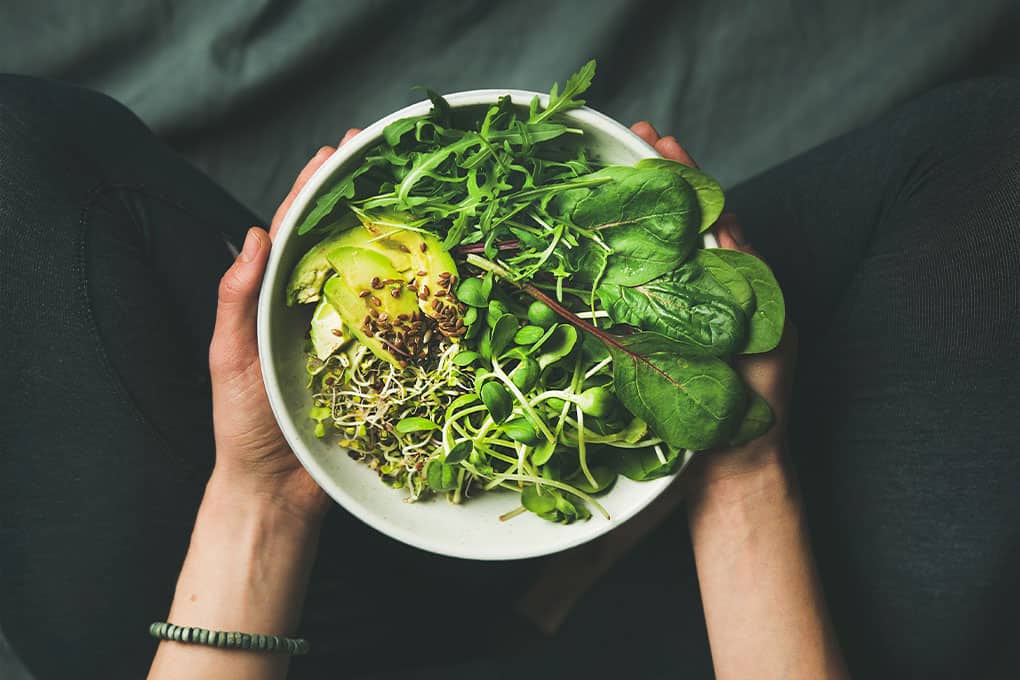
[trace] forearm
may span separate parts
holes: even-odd
[[[296,516],[270,500],[237,488],[223,474],[213,473],[198,513],[189,548],[177,585],[168,620],[176,624],[218,630],[294,636],[318,539],[318,525]],[[287,654],[224,650],[195,644],[161,642],[149,674],[150,679],[187,677],[191,678],[248,679],[285,678],[288,664]]]
[[[715,671],[719,679],[751,677],[817,680],[848,677],[829,619],[809,543],[807,528],[794,484],[777,449],[760,453],[757,463],[746,471],[707,470],[689,499],[689,522]]]

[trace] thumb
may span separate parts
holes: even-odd
[[[257,361],[256,317],[258,294],[265,270],[270,248],[270,238],[262,228],[252,227],[248,232],[240,254],[221,279],[218,291],[218,303],[215,326],[210,349],[210,370],[214,379],[228,379],[245,371]]]

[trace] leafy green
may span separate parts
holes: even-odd
[[[453,465],[467,459],[473,450],[473,443],[469,440],[461,440],[451,448],[443,460],[446,465]]]
[[[583,106],[586,101],[575,98],[586,91],[590,86],[595,74],[596,66],[596,60],[590,60],[578,71],[569,77],[565,84],[562,93],[558,89],[558,83],[554,83],[549,94],[549,102],[543,111],[534,113],[529,117],[532,123],[540,122],[567,110]]]
[[[428,464],[426,471],[426,479],[428,487],[433,491],[437,492],[450,491],[457,488],[458,483],[459,467],[434,460]]]
[[[432,430],[438,429],[439,425],[425,418],[419,417],[408,417],[399,421],[394,427],[398,433],[405,434],[416,432]]]
[[[751,393],[747,409],[736,431],[726,444],[730,446],[738,446],[757,438],[769,430],[773,424],[774,418],[771,408],[766,400],[756,393]]]
[[[608,348],[613,357],[614,379],[618,398],[631,413],[647,422],[668,445],[678,448],[701,450],[712,448],[726,441],[736,427],[745,405],[746,396],[740,378],[727,364],[715,358],[685,356],[684,347],[658,334],[643,332],[622,339]]]
[[[740,272],[749,283],[755,295],[755,309],[750,318],[748,338],[741,351],[746,354],[766,352],[776,348],[782,335],[785,319],[785,302],[780,288],[770,268],[761,260],[753,255],[739,251],[724,249],[715,249],[715,254]]]
[[[492,418],[496,423],[500,423],[506,420],[509,416],[513,407],[513,398],[508,390],[500,383],[493,381],[488,381],[483,384],[479,392],[479,395],[489,412]]]
[[[740,308],[723,298],[707,294],[697,286],[688,284],[675,273],[669,273],[647,283],[631,287],[607,283],[598,287],[598,295],[613,321],[658,333],[684,344],[688,348],[683,352],[715,356],[728,356],[738,351],[744,343],[747,330],[746,317]]]
[[[570,249],[569,258],[574,270],[573,281],[580,283],[613,283],[629,286],[640,285],[671,271],[683,261],[696,245],[698,216],[694,190],[673,172],[655,169],[639,169],[621,166],[611,166],[585,177],[592,179],[606,179],[610,181],[595,187],[568,191],[556,196],[549,205],[552,212],[585,230],[590,236]]]
[[[721,187],[716,180],[698,169],[673,160],[662,158],[650,158],[639,160],[635,167],[640,168],[647,168],[666,169],[682,177],[691,187],[695,192],[697,202],[699,207],[700,221],[699,234],[707,231],[715,222],[723,210],[725,202],[724,195]]]
[[[727,261],[718,255],[719,249],[699,249],[685,262],[671,274],[673,279],[702,291],[709,295],[726,299],[735,304],[749,317],[753,313],[755,306],[755,298],[753,290],[744,275]]]
[[[620,449],[607,447],[610,465],[617,473],[635,481],[646,481],[672,474],[682,459],[683,450],[671,448],[659,452],[664,456],[660,459],[653,446],[640,449]]]

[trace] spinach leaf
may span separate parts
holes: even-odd
[[[590,188],[567,190],[554,196],[549,205],[550,212],[580,228],[587,235],[565,253],[574,266],[574,280],[579,283],[605,282],[631,286],[645,283],[672,270],[686,258],[696,245],[698,213],[694,190],[684,181],[670,171],[611,166],[579,179],[584,180],[608,179],[612,181]]]
[[[755,298],[753,290],[744,275],[725,260],[717,255],[718,249],[699,249],[694,255],[677,268],[673,274],[676,280],[690,285],[706,293],[729,300],[737,305],[749,318],[755,307]]]
[[[672,474],[683,458],[683,451],[676,448],[669,448],[664,451],[665,464],[662,462],[652,446],[640,449],[624,449],[612,447],[605,447],[607,461],[614,471],[623,476],[635,481],[647,481]]]
[[[747,410],[736,431],[728,442],[728,446],[738,446],[757,438],[769,430],[773,424],[774,418],[771,408],[766,400],[756,393],[752,393]]]
[[[684,346],[656,333],[643,332],[606,344],[613,357],[614,381],[617,396],[631,413],[649,424],[652,430],[671,447],[698,450],[713,448],[727,441],[737,426],[746,406],[746,393],[740,378],[724,361],[710,357],[684,357]]]
[[[683,353],[725,357],[737,352],[746,341],[747,321],[741,309],[724,298],[705,293],[696,286],[685,283],[674,272],[642,285],[631,287],[607,283],[599,286],[597,294],[613,322],[631,325],[646,331],[653,331],[682,343],[690,349]]]
[[[755,309],[749,320],[749,329],[747,342],[740,352],[747,354],[766,352],[775,348],[781,338],[785,320],[785,301],[781,290],[770,268],[761,260],[753,255],[739,251],[724,249],[715,249],[714,253],[740,272],[749,283],[755,295]]]
[[[639,168],[653,168],[669,170],[683,178],[694,189],[700,210],[700,223],[699,234],[706,231],[716,222],[724,207],[724,195],[721,187],[715,179],[696,168],[666,158],[649,158],[640,160],[635,166]]]

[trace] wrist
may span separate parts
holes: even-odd
[[[267,634],[294,634],[306,586],[318,543],[319,523],[307,519],[269,497],[242,493],[226,479],[214,475],[207,486],[196,520],[187,555],[178,583],[169,620],[175,624]]]
[[[283,521],[288,515],[291,521],[304,526],[304,531],[317,532],[329,506],[328,496],[300,469],[289,475],[274,476],[267,479],[262,476],[230,464],[218,461],[207,483],[202,502],[204,506],[220,507],[272,519],[279,515]]]
[[[753,442],[738,449],[708,453],[695,457],[689,475],[685,475],[687,487],[686,494],[689,506],[708,502],[727,504],[739,503],[779,492],[786,494],[792,493],[794,486],[782,443],[762,441]]]

